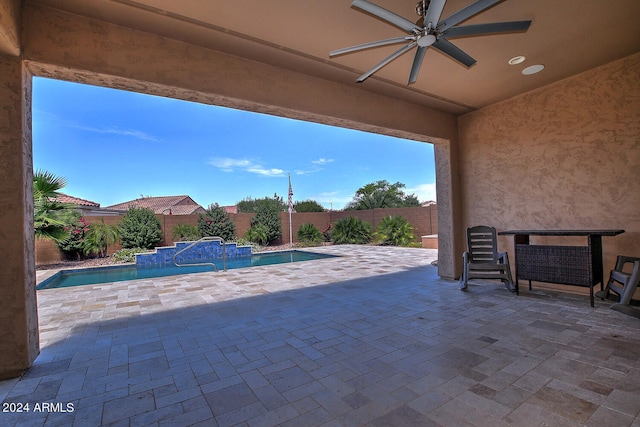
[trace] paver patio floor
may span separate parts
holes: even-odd
[[[29,413],[0,412],[0,425],[49,426],[234,426],[558,426],[640,426],[640,321],[609,309],[607,303],[597,300],[595,309],[589,306],[588,296],[524,290],[519,297],[507,291],[499,282],[472,282],[466,292],[460,291],[457,282],[439,279],[433,262],[436,250],[377,247],[337,246],[312,249],[346,256],[339,258],[117,283],[38,291],[41,355],[21,379],[0,382],[0,397],[6,410],[10,404],[30,403]],[[42,402],[58,405],[43,410]]]

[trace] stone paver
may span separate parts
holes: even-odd
[[[337,246],[310,249],[344,256],[338,258],[227,271],[38,291],[41,354],[21,379],[0,382],[1,426],[96,426],[100,425],[213,426],[451,426],[580,426],[640,426],[640,321],[608,309],[608,304],[597,300],[595,309],[589,306],[588,296],[524,290],[518,297],[496,282],[472,282],[466,292],[459,291],[457,282],[441,280],[431,263],[438,254],[433,250],[383,247]],[[16,405],[29,403],[29,412],[15,413]]]

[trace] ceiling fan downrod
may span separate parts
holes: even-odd
[[[416,3],[415,8],[416,13],[421,17],[425,18],[430,2],[430,0],[421,0]]]

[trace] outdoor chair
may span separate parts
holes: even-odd
[[[500,279],[504,283],[508,290],[513,291],[514,287],[507,252],[497,252],[497,244],[496,229],[488,226],[475,226],[467,229],[467,250],[463,255],[463,271],[460,281],[460,289],[465,290],[470,279]]]
[[[640,309],[632,307],[633,296],[639,285],[640,281],[640,258],[636,257],[618,256],[615,267],[611,272],[609,280],[604,290],[596,293],[596,295],[603,299],[614,299],[619,301],[609,308],[629,315],[640,318]],[[630,268],[625,269],[625,264],[633,264]]]

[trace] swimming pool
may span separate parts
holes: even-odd
[[[37,290],[60,288],[93,284],[160,277],[210,271],[216,271],[212,265],[178,267],[172,264],[167,264],[160,267],[142,267],[134,265],[123,265],[73,270],[62,270],[38,284]],[[333,255],[294,250],[279,252],[254,254],[249,257],[228,258],[226,262],[227,269],[233,269],[313,260],[337,257]],[[222,271],[222,259],[213,260],[217,267]]]

